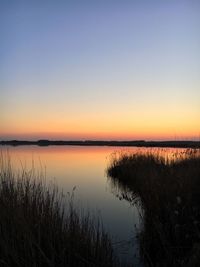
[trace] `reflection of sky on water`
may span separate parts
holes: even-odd
[[[137,232],[139,228],[139,219],[137,207],[131,206],[129,202],[116,196],[117,190],[120,195],[120,189],[113,185],[106,176],[105,170],[108,165],[110,159],[113,152],[121,152],[147,153],[150,151],[158,151],[163,155],[167,154],[172,155],[181,149],[165,149],[129,148],[103,147],[81,147],[65,146],[57,147],[51,146],[47,147],[27,146],[20,146],[18,147],[1,147],[3,151],[8,149],[14,169],[19,170],[23,167],[29,169],[34,165],[35,170],[43,170],[46,174],[46,180],[55,180],[58,185],[62,189],[64,193],[71,192],[76,185],[75,196],[76,205],[87,210],[88,209],[99,214],[106,230],[112,235],[116,250],[121,254],[123,259],[137,263],[137,258],[139,254],[135,240]],[[184,152],[183,148],[181,151]]]

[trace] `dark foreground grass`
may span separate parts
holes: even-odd
[[[66,201],[62,193],[60,193],[55,185],[46,185],[41,174],[36,174],[34,170],[28,172],[24,170],[18,175],[14,174],[8,160],[2,157],[0,159],[0,266],[18,267],[38,267],[42,266],[53,267],[73,266],[76,267],[89,266],[110,267],[119,266],[116,259],[113,254],[113,250],[110,239],[101,226],[100,223],[91,218],[89,214],[82,215],[75,210],[72,199],[68,200],[67,208],[65,205]]]
[[[112,180],[115,185],[117,184],[121,191],[124,198],[131,201],[138,197],[143,211],[142,215],[143,225],[143,229],[139,237],[141,249],[141,255],[148,266],[174,266],[200,267],[200,150],[188,150],[185,154],[181,155],[177,154],[174,159],[166,158],[154,153],[144,154],[122,154],[112,159],[107,171]]]

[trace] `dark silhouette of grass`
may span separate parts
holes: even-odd
[[[195,267],[200,266],[200,150],[188,150],[183,154],[177,154],[175,158],[163,157],[158,154],[151,153],[147,154],[123,154],[113,157],[107,170],[108,175],[110,176],[114,186],[117,186],[121,194],[119,197],[132,201],[139,200],[143,225],[143,229],[139,236],[142,257],[148,266],[154,266]]]
[[[113,254],[113,250],[110,238],[105,232],[99,221],[92,218],[89,213],[82,215],[73,207],[73,200],[70,196],[67,203],[63,195],[54,184],[48,185],[45,182],[42,173],[37,174],[35,170],[30,171],[22,170],[20,174],[13,173],[9,159],[2,156],[0,158],[0,266],[37,267],[44,266],[51,267],[55,266],[61,267],[65,266],[74,267],[91,267],[95,266],[100,267],[110,267],[119,266],[119,263]]]

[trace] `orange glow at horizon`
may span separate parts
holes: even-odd
[[[73,113],[70,116],[66,114],[61,115],[55,111],[51,113],[49,112],[42,112],[41,108],[24,113],[16,111],[15,116],[4,114],[1,120],[0,138],[3,139],[65,139],[79,139],[83,140],[87,139],[112,140],[128,140],[141,139],[150,140],[189,139],[199,139],[200,129],[199,115],[199,110],[187,110],[182,107],[178,113],[175,108],[173,109],[157,109],[158,107],[151,108],[150,106],[143,110],[141,106],[137,111],[131,109],[130,112],[116,109],[109,112],[103,110],[95,113],[91,112],[82,113],[77,111]]]
[[[194,140],[199,139],[199,134],[194,131],[180,132],[161,132],[150,131],[145,133],[134,131],[136,132],[93,132],[95,133],[87,132],[32,132],[19,132],[11,134],[9,133],[1,133],[1,139],[25,139],[29,140],[33,139],[34,140],[38,139],[63,140],[174,140],[189,139]]]

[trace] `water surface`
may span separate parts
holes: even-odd
[[[42,170],[46,173],[47,180],[56,182],[60,189],[62,189],[65,193],[72,192],[75,186],[75,200],[77,205],[82,208],[87,209],[95,213],[97,212],[101,219],[105,228],[112,237],[116,253],[125,261],[134,263],[134,266],[143,266],[139,261],[139,253],[137,240],[136,236],[140,228],[140,218],[137,207],[132,205],[125,200],[117,198],[113,192],[113,187],[106,175],[106,167],[108,166],[110,158],[113,152],[126,151],[137,153],[152,151],[152,148],[141,148],[105,147],[54,146],[43,147],[33,146],[4,147],[0,150],[8,150],[11,157],[13,168],[20,171],[22,167],[29,169],[33,167],[33,161],[35,169]],[[164,154],[169,153],[172,157],[174,152],[181,151],[185,151],[182,149],[159,149],[160,153]],[[158,152],[158,149],[153,150]]]

